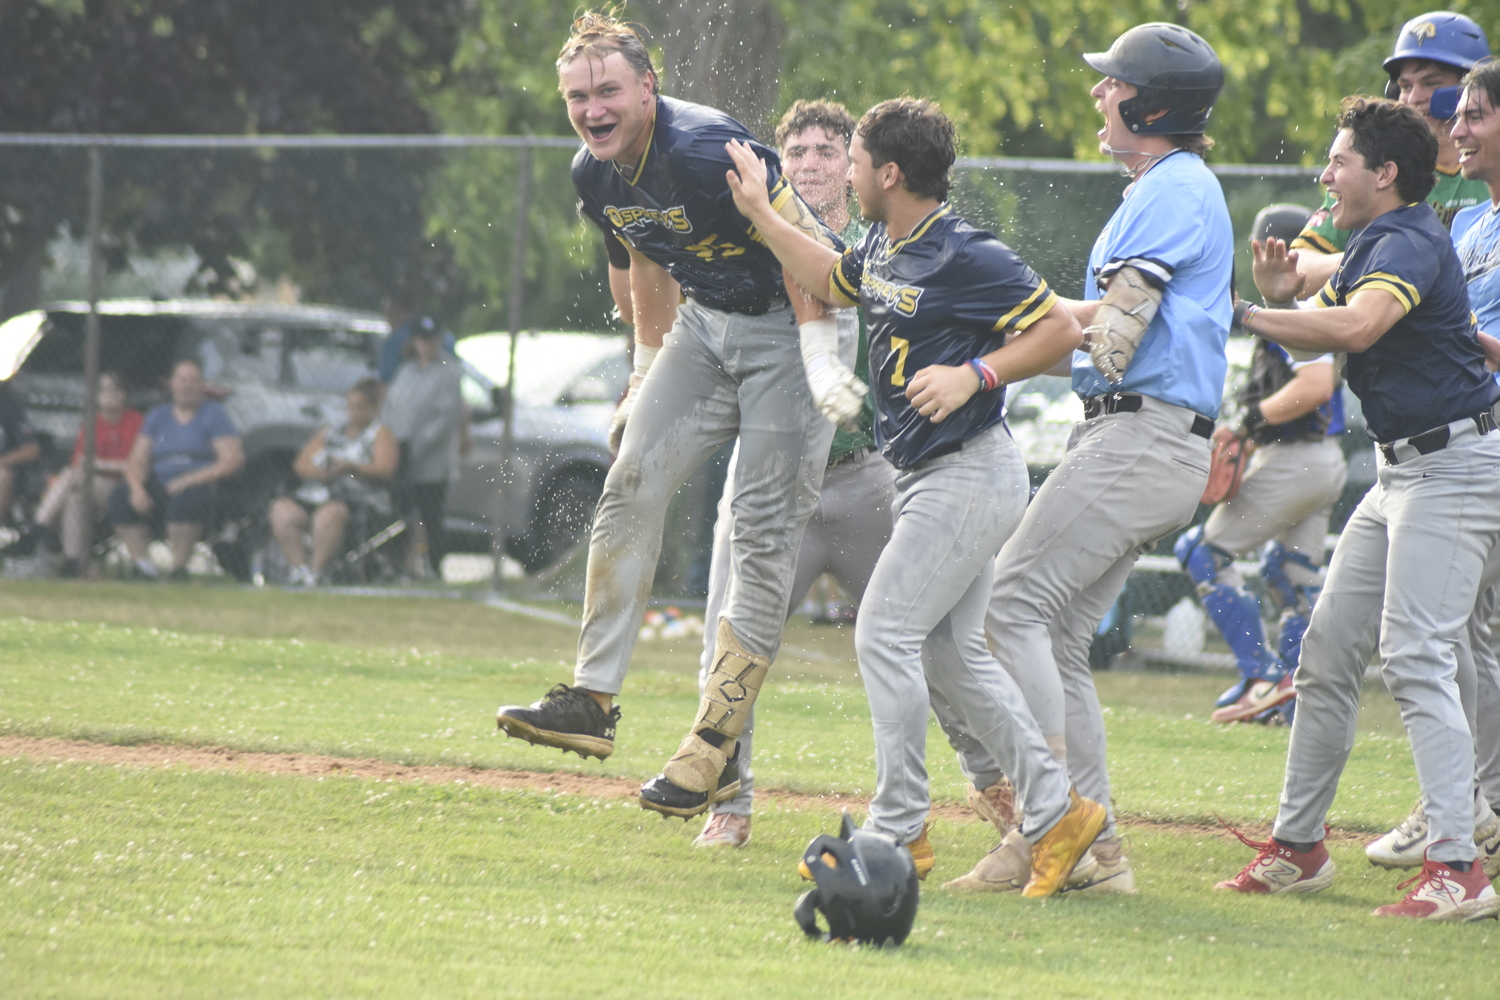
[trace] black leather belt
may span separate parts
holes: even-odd
[[[1143,397],[1135,393],[1112,393],[1086,398],[1084,402],[1085,419],[1093,419],[1101,415],[1120,413],[1131,413],[1139,411],[1142,407]],[[1211,439],[1215,428],[1215,421],[1196,413],[1189,432],[1204,439]]]
[[[872,446],[862,446],[835,458],[831,458],[827,464],[827,468],[832,468],[856,460],[861,459],[877,450]]]
[[[1423,456],[1445,449],[1450,442],[1451,432],[1448,424],[1405,439],[1405,442]],[[1482,436],[1496,430],[1497,424],[1492,410],[1487,410],[1470,418],[1474,421],[1478,434]],[[1389,465],[1399,465],[1399,460],[1396,450],[1396,442],[1377,445],[1381,453]]]

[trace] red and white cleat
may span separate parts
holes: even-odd
[[[1228,723],[1253,719],[1295,698],[1294,680],[1293,675],[1289,674],[1276,682],[1262,680],[1253,683],[1238,700],[1213,712],[1210,717],[1213,722]]]
[[[1401,884],[1400,889],[1415,884],[1406,897],[1400,902],[1379,907],[1372,912],[1377,916],[1394,916],[1457,922],[1467,922],[1500,916],[1500,900],[1485,874],[1479,861],[1473,862],[1470,872],[1460,872],[1441,861],[1425,860],[1420,874]]]
[[[1275,894],[1284,892],[1309,893],[1320,891],[1332,884],[1336,867],[1328,854],[1324,841],[1319,840],[1309,852],[1298,852],[1269,839],[1265,842],[1253,842],[1232,827],[1228,827],[1242,842],[1258,851],[1257,857],[1234,878],[1216,884],[1215,889],[1251,893]]]

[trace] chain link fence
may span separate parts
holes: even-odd
[[[603,435],[614,398],[623,387],[625,329],[612,321],[602,240],[577,214],[568,172],[577,141],[567,138],[430,136],[265,137],[0,135],[0,323],[0,371],[42,435],[44,455],[25,476],[7,520],[29,517],[49,478],[64,466],[94,398],[86,387],[100,370],[119,372],[137,409],[162,402],[173,360],[192,355],[240,427],[247,455],[245,470],[221,488],[221,508],[212,527],[222,567],[243,576],[257,571],[257,553],[273,552],[262,512],[271,498],[295,488],[291,460],[317,427],[342,420],[344,394],[358,378],[377,369],[390,306],[407,304],[454,332],[468,372],[464,395],[474,416],[474,442],[449,490],[447,523],[457,549],[487,556],[500,523],[511,567],[577,589],[579,552],[608,460]],[[1007,241],[1064,295],[1082,294],[1088,252],[1127,184],[1110,163],[969,158],[959,162],[952,198],[957,210]],[[702,584],[720,471],[712,464],[689,483],[672,507],[657,593],[689,598]],[[1286,200],[1315,208],[1321,195],[1311,167],[1216,165],[1240,243],[1236,277],[1241,294],[1252,294],[1245,234],[1260,207]],[[1157,559],[1135,574],[1100,654],[1105,659],[1131,644],[1132,622],[1154,622],[1192,592],[1182,575]],[[1012,415],[1038,483],[1059,458],[1070,418],[1065,385],[1052,379]],[[1372,476],[1352,468],[1350,496],[1361,493]],[[550,331],[584,331],[593,340],[558,338]],[[1357,466],[1367,451],[1350,439]],[[97,322],[97,348],[87,332]]]

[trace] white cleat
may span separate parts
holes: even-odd
[[[1365,849],[1367,857],[1372,864],[1387,868],[1415,868],[1423,865],[1428,844],[1429,828],[1423,803],[1419,800],[1413,812],[1395,828],[1368,844]]]

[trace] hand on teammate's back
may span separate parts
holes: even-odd
[[[768,172],[764,163],[747,144],[736,140],[726,142],[726,149],[737,168],[726,172],[726,181],[736,206],[745,217],[753,221],[758,213],[771,211],[767,187]]]

